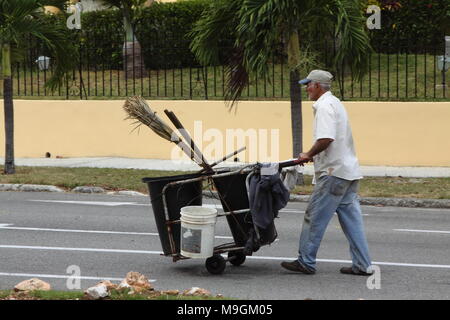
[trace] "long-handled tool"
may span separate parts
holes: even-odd
[[[234,152],[227,155],[220,160],[217,161],[212,164],[208,164],[207,160],[205,158],[202,153],[198,148],[193,140],[183,126],[180,121],[173,112],[166,109],[164,111],[165,113],[175,126],[180,132],[186,141],[190,141],[191,148],[202,160],[204,164],[205,168],[199,172],[211,171],[214,166],[241,152],[247,148],[243,147]]]
[[[191,150],[190,146],[185,143],[162,119],[158,117],[156,113],[151,109],[143,98],[138,96],[134,96],[127,99],[123,107],[128,116],[126,119],[137,120],[133,123],[137,124],[135,129],[139,127],[143,124],[147,126],[162,138],[175,144],[182,149],[187,156],[205,169],[207,168],[204,163],[201,156],[198,156],[197,153]]]
[[[222,162],[243,151],[247,148],[245,147],[241,147],[241,148],[225,156],[221,159],[211,164],[210,165],[211,168]],[[205,170],[203,169],[200,171],[202,172]]]
[[[196,145],[194,141],[191,137],[187,131],[183,126],[180,121],[173,112],[166,109],[164,111],[167,116],[171,121],[173,124],[179,131],[187,143],[190,143],[190,147],[194,152],[201,160],[203,169],[202,171],[211,172],[213,171],[211,166],[210,166],[205,158],[202,153]]]

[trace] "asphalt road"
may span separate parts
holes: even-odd
[[[75,265],[79,267],[81,279],[81,289],[85,289],[103,279],[122,280],[128,271],[138,271],[148,276],[157,290],[179,289],[184,290],[193,287],[202,287],[216,294],[245,299],[450,299],[450,210],[379,207],[363,207],[365,225],[372,257],[374,264],[380,266],[379,283],[371,278],[372,290],[367,285],[368,278],[339,274],[339,268],[349,265],[350,256],[347,242],[336,217],[330,223],[318,254],[317,273],[312,276],[288,272],[280,267],[280,261],[294,259],[296,255],[300,230],[306,203],[291,203],[279,215],[276,224],[279,237],[272,245],[263,247],[238,268],[229,263],[223,275],[212,275],[206,271],[203,259],[189,259],[173,263],[171,258],[161,255],[161,247],[149,199],[145,197],[46,193],[0,192],[0,289],[10,289],[20,281],[34,277],[47,281],[57,290],[68,290],[67,283],[74,284],[70,277],[74,271],[68,267]],[[216,227],[216,243],[231,242],[231,234],[225,219],[220,217]]]

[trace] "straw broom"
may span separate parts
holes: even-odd
[[[133,130],[137,129],[143,124],[149,127],[151,130],[164,139],[173,143],[180,147],[188,157],[199,165],[203,167],[202,159],[194,152],[191,149],[164,121],[153,111],[142,97],[137,96],[127,98],[123,107],[124,111],[129,115],[125,120],[135,120],[133,124],[137,124]]]

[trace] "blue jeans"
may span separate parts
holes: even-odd
[[[336,211],[340,224],[350,244],[350,252],[353,264],[352,268],[356,271],[360,270],[365,272],[371,264],[367,242],[364,230],[363,223],[359,201],[357,194],[358,188],[358,180],[351,181],[331,176],[324,176],[318,179],[306,210],[299,243],[299,254],[298,261],[309,270],[315,271],[316,267],[316,256],[327,226]]]

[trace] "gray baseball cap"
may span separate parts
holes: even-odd
[[[332,78],[333,80],[333,75],[327,71],[321,70],[312,70],[309,74],[305,79],[299,81],[299,84],[305,85],[312,81],[325,84],[331,84]]]

